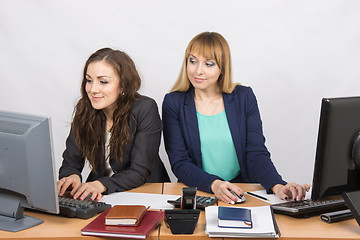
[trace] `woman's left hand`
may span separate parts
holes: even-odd
[[[304,184],[302,185],[294,183],[289,183],[285,185],[279,184],[275,184],[277,185],[273,186],[272,191],[280,198],[286,200],[293,200],[298,201],[303,200],[307,191],[309,191],[310,187],[308,184]]]
[[[91,195],[91,200],[99,200],[102,198],[102,194],[106,189],[106,188],[101,182],[96,180],[97,181],[83,183],[80,188],[77,189],[76,192],[71,192],[71,196],[72,194],[74,199],[78,199],[78,198],[82,200],[86,198],[90,193]]]

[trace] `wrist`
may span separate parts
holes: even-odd
[[[103,184],[103,183],[98,180],[95,181],[98,187],[97,187],[100,192],[101,193],[105,192],[107,189]]]
[[[280,184],[275,184],[271,189],[273,193],[277,194],[284,185]]]
[[[211,183],[211,187],[210,187],[212,192],[215,193],[217,188],[218,183],[222,182],[220,181],[222,180],[217,179],[215,180]]]

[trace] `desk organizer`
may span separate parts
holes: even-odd
[[[177,210],[165,210],[166,220],[166,221],[169,226],[171,230],[172,234],[193,234],[194,231],[197,224],[200,212],[200,209],[181,209]]]

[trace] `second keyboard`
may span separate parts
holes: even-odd
[[[283,214],[296,217],[307,217],[315,215],[318,215],[322,213],[330,212],[347,209],[344,199],[335,199],[319,201],[308,200],[300,201],[288,202],[277,204],[271,206],[275,213]]]

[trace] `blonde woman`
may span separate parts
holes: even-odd
[[[231,76],[231,56],[229,46],[223,36],[215,32],[204,32],[194,37],[190,42],[186,50],[181,72],[172,90],[164,98],[162,111],[163,117],[163,131],[165,145],[172,169],[178,180],[189,186],[195,186],[200,190],[214,193],[218,199],[228,203],[234,203],[237,199],[230,191],[234,192],[241,196],[244,192],[233,182],[259,182],[269,192],[273,192],[283,199],[302,200],[310,186],[285,182],[275,169],[266,146],[262,130],[262,124],[255,96],[251,88],[233,83]]]

